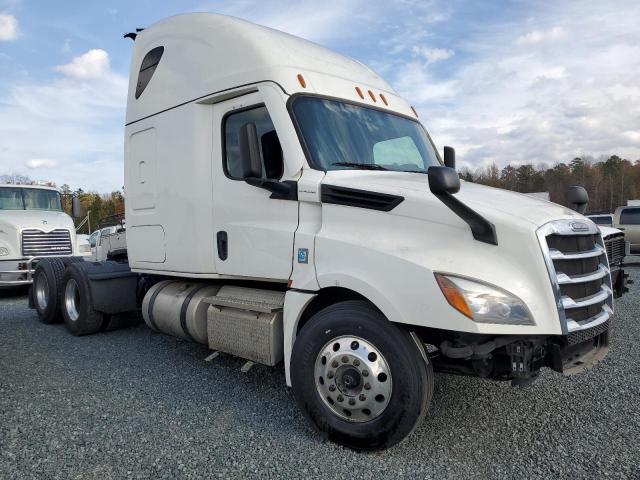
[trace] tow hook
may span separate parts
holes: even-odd
[[[524,342],[516,342],[506,346],[506,351],[509,356],[512,378],[512,386],[524,387],[532,383],[536,380],[539,374],[539,369],[545,356],[545,351],[543,347],[531,345]]]

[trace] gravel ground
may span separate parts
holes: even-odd
[[[23,292],[0,293],[0,478],[317,478],[329,479],[340,478],[577,478],[598,477],[640,479],[640,265],[630,270],[636,282],[618,305],[610,355],[586,374],[567,378],[547,370],[536,383],[521,390],[502,383],[437,374],[435,393],[426,421],[409,439],[396,447],[380,453],[360,454],[318,439],[296,408],[290,391],[285,386],[283,369],[256,366],[244,375],[240,370],[243,360],[222,355],[211,363],[203,362],[209,352],[203,347],[154,333],[143,326],[81,338],[72,337],[62,325],[44,326],[27,306]]]

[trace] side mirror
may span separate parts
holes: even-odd
[[[576,211],[581,214],[584,214],[589,200],[588,194],[585,188],[581,186],[569,186],[567,190],[567,200],[570,208]]]
[[[86,214],[85,210],[82,205],[80,201],[80,198],[76,196],[75,195],[72,199],[72,216],[77,219],[85,216]]]
[[[495,227],[491,222],[466,205],[453,195],[459,191],[460,187],[460,179],[455,169],[443,166],[433,166],[428,168],[428,181],[431,192],[453,212],[469,225],[472,235],[476,240],[497,246],[498,242]]]
[[[456,171],[452,168],[440,166],[433,166],[428,168],[428,177],[429,187],[432,193],[436,195],[440,195],[446,193],[453,194],[458,192],[460,188],[460,180]]]
[[[239,134],[239,144],[241,168],[242,175],[244,179],[253,178],[262,178],[262,166],[256,125],[253,123],[247,123],[241,127]]]
[[[455,150],[454,148],[449,146],[445,146],[443,150],[444,150],[444,162],[445,166],[450,168],[455,169]]]

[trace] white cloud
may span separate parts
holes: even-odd
[[[561,26],[555,26],[547,30],[535,30],[527,33],[527,34],[520,36],[516,39],[516,43],[520,45],[526,45],[537,44],[542,42],[559,40],[566,37],[566,32]]]
[[[422,62],[415,61],[399,66],[396,71],[398,79],[394,82],[395,88],[416,104],[422,105],[432,102],[438,102],[450,99],[455,95],[456,89],[456,82],[452,80],[439,81],[433,78],[427,70]]]
[[[18,21],[17,21],[16,17],[10,14],[0,14],[0,41],[10,41],[14,40],[18,37],[19,33]]]
[[[47,168],[51,168],[56,167],[58,163],[56,160],[45,158],[38,158],[36,159],[30,159],[25,162],[26,167],[30,169]]]
[[[448,63],[447,77],[414,61],[391,71],[391,84],[415,105],[437,144],[457,146],[461,165],[482,166],[495,162],[500,168],[509,163],[545,163],[566,162],[579,155],[598,157],[616,154],[632,160],[640,159],[640,135],[636,127],[640,124],[640,88],[637,81],[640,59],[636,19],[640,16],[640,3],[628,2],[612,8],[603,4],[587,13],[580,2],[561,2],[536,13],[536,29],[531,29],[532,18],[523,18],[522,22],[487,26],[455,46],[456,51],[464,50],[464,62]],[[530,32],[518,42],[513,41],[516,29]]]
[[[329,41],[357,35],[357,32],[364,23],[362,12],[365,12],[368,5],[364,0],[324,0],[321,7],[313,0],[301,0],[297,2],[291,2],[287,0],[276,0],[269,2],[257,2],[253,0],[239,0],[234,2],[230,2],[221,10],[219,2],[206,2],[196,7],[193,11],[218,11],[225,14],[235,16],[317,42],[325,43]]]
[[[34,169],[41,168],[59,185],[64,183],[87,190],[95,190],[103,192],[119,189],[123,183],[123,126],[128,79],[110,69],[106,63],[99,76],[90,74],[70,75],[50,82],[35,83],[27,77],[0,91],[0,173],[17,173],[28,174]]]
[[[414,54],[418,55],[424,58],[427,62],[429,64],[439,61],[448,59],[452,57],[455,53],[453,50],[444,48],[433,48],[422,46],[414,46],[413,49]]]
[[[110,65],[108,53],[101,49],[93,49],[73,59],[69,64],[55,66],[55,70],[60,72],[68,76],[82,80],[95,79],[102,77],[110,71]]]

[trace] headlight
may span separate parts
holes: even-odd
[[[91,248],[89,244],[83,244],[79,245],[79,251],[82,253],[87,253],[91,252]]]
[[[512,324],[519,325],[536,325],[526,305],[517,297],[502,289],[485,283],[451,275],[436,274],[435,275],[437,282],[450,305],[463,314],[474,321],[480,323]]]
[[[0,247],[0,256],[5,256],[9,254],[9,250],[8,249],[4,247]]]

